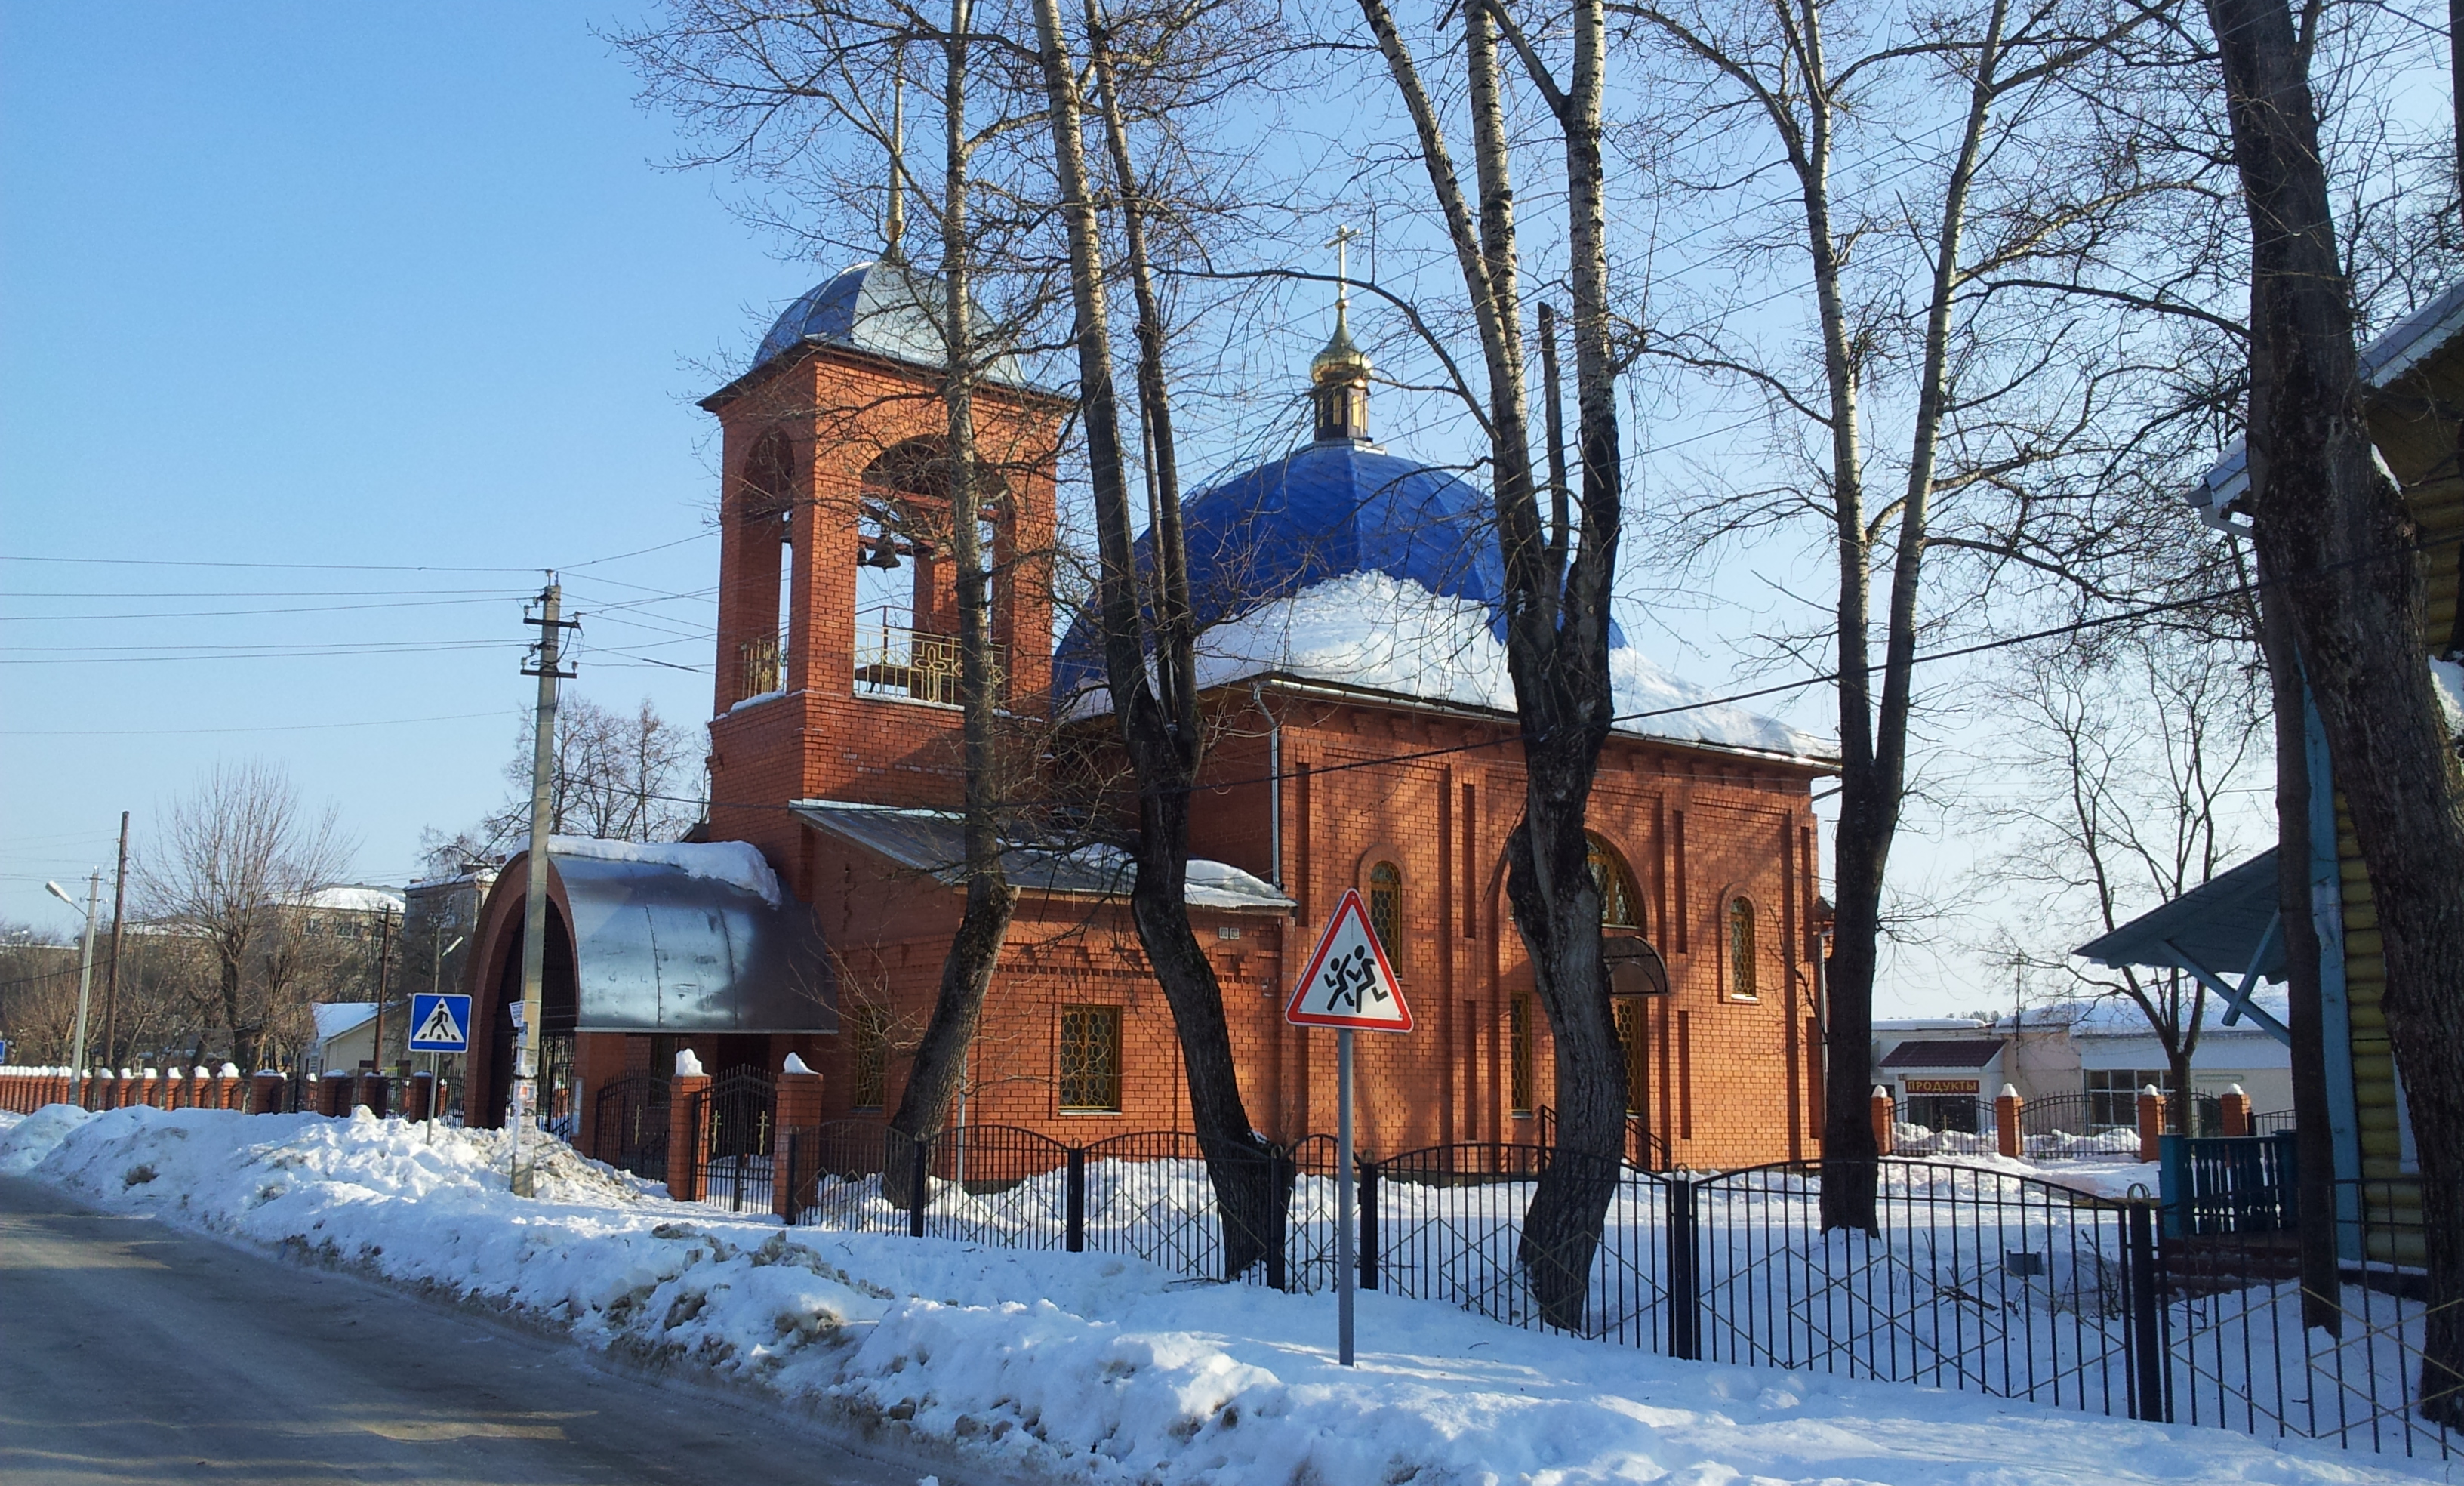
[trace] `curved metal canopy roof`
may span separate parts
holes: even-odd
[[[835,981],[821,934],[805,907],[789,898],[777,907],[744,886],[660,862],[551,854],[551,865],[563,889],[574,942],[578,1031],[643,1032],[836,1032]],[[504,880],[520,883],[518,867],[509,866]]]

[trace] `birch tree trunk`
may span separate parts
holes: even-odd
[[[1221,1214],[1226,1278],[1245,1273],[1282,1241],[1284,1194],[1240,1094],[1220,986],[1189,921],[1186,901],[1191,791],[1203,752],[1195,716],[1195,672],[1170,633],[1151,648],[1139,602],[1139,586],[1118,399],[1112,372],[1104,245],[1085,153],[1086,110],[1078,86],[1077,61],[1055,0],[1035,0],[1034,13],[1069,255],[1074,315],[1073,339],[1098,543],[1098,611],[1111,710],[1136,782],[1139,816],[1131,898],[1132,919],[1177,1023],[1192,1113]],[[1147,671],[1151,653],[1162,676],[1160,699]],[[1176,553],[1158,566],[1167,576],[1182,568]],[[1186,587],[1161,608],[1186,605]]]
[[[988,555],[981,539],[983,501],[972,397],[983,351],[973,326],[972,243],[969,227],[970,148],[966,121],[971,0],[952,0],[943,83],[944,182],[939,212],[943,302],[940,312],[946,364],[942,383],[947,430],[946,453],[959,633],[965,899],[961,920],[945,958],[934,1006],[890,1127],[909,1141],[928,1140],[940,1129],[959,1084],[1019,896],[1003,871],[997,731],[1001,683],[989,624]],[[909,1202],[913,1165],[893,1160],[885,1173],[885,1193],[894,1205]]]
[[[1590,1269],[1622,1158],[1627,1085],[1602,957],[1599,892],[1588,870],[1587,804],[1614,711],[1607,663],[1610,607],[1622,515],[1620,453],[1609,329],[1602,131],[1605,19],[1598,0],[1576,0],[1573,71],[1562,88],[1516,33],[1515,48],[1562,129],[1567,166],[1581,488],[1578,540],[1568,562],[1536,500],[1519,299],[1520,263],[1498,33],[1512,21],[1492,0],[1472,0],[1462,12],[1479,211],[1466,205],[1435,104],[1385,0],[1360,0],[1362,11],[1410,115],[1479,330],[1489,388],[1484,417],[1491,457],[1493,501],[1506,574],[1506,640],[1526,764],[1524,816],[1507,838],[1506,895],[1533,967],[1535,988],[1554,1037],[1559,1159],[1536,1182],[1517,1253],[1544,1318],[1569,1330],[1582,1327]]]

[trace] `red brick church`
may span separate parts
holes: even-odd
[[[557,1099],[591,1149],[595,1089],[693,1050],[708,1070],[778,1069],[792,1052],[825,1076],[825,1117],[862,1119],[893,1108],[959,915],[955,611],[948,564],[936,558],[935,467],[947,420],[935,388],[930,280],[887,261],[847,270],[796,301],[764,340],[749,370],[703,401],[723,428],[725,478],[707,845],[645,849],[559,840],[553,848],[545,1046]],[[1340,325],[1310,369],[1315,438],[1182,502],[1213,743],[1194,828],[1189,909],[1221,980],[1252,1120],[1278,1141],[1332,1128],[1333,1034],[1285,1026],[1282,1002],[1342,891],[1362,894],[1419,1020],[1412,1034],[1360,1038],[1361,1145],[1378,1155],[1442,1142],[1540,1140],[1552,1086],[1551,1042],[1503,894],[1502,851],[1524,787],[1497,619],[1502,574],[1477,489],[1372,441],[1367,365]],[[1657,1164],[1725,1165],[1811,1155],[1823,1100],[1815,988],[1815,826],[1809,790],[1832,767],[1818,744],[1774,721],[1708,701],[1621,642],[1612,656],[1622,718],[1602,757],[1591,815],[1633,1094],[1632,1155]],[[1106,848],[1019,848],[1008,863],[1022,896],[964,1084],[964,1123],[1023,1125],[1077,1145],[1131,1130],[1188,1128],[1177,1036],[1129,920],[1119,858]],[[1111,730],[1091,636],[1055,638],[1048,568],[1065,402],[1000,364],[974,402],[983,460],[1002,477],[989,529],[998,573],[992,610],[1010,705],[1100,746]],[[467,986],[476,998],[469,1107],[501,1118],[518,979],[524,874],[517,865],[489,898]]]

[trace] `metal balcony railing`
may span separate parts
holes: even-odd
[[[958,637],[917,631],[877,619],[859,619],[853,660],[854,690],[858,695],[897,698],[955,706],[960,701],[961,651]],[[998,692],[1006,671],[1001,648],[995,647],[992,658],[993,683]]]
[[[783,690],[783,674],[779,638],[775,635],[764,635],[739,644],[739,660],[742,670],[742,697],[750,698]]]

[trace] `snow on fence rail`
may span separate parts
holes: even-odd
[[[1971,1165],[1892,1158],[1848,1177],[1876,1185],[1876,1228],[1869,1233],[1822,1227],[1820,1164],[1785,1164],[1717,1174],[1656,1173],[1623,1163],[1596,1164],[1610,1200],[1598,1246],[1577,1261],[1589,1283],[1578,1322],[1553,1325],[1531,1289],[1521,1218],[1544,1171],[1588,1159],[1541,1145],[1464,1143],[1360,1162],[1359,1283],[1401,1296],[1438,1299],[1520,1327],[1563,1330],[1676,1357],[1823,1371],[2011,1398],[2089,1412],[2199,1424],[2447,1459],[2460,1443],[2411,1408],[2424,1321],[2416,1270],[2368,1257],[2343,1265],[2340,1339],[2302,1327],[2293,1232],[2275,1218],[2216,1220]],[[1151,1131],[1071,1147],[1026,1129],[972,1126],[915,1142],[875,1122],[840,1122],[781,1132],[780,1150],[795,1224],[942,1237],[993,1247],[1131,1253],[1191,1277],[1317,1292],[1334,1281],[1332,1141],[1321,1135],[1287,1147],[1249,1145],[1213,1151],[1218,1166],[1284,1198],[1252,1222],[1225,1222],[1199,1136]],[[2363,1235],[2357,1254],[2417,1252],[2418,1233]],[[2346,1211],[2389,1210],[2356,1194]],[[772,1165],[753,1179],[771,1196]]]

